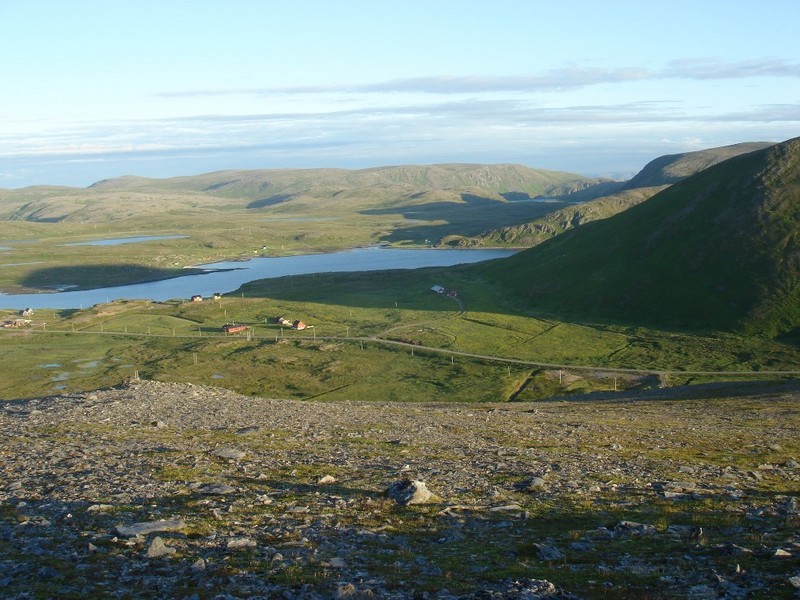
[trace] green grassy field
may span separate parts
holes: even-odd
[[[800,364],[800,345],[795,331],[797,271],[789,257],[797,217],[790,174],[797,172],[796,141],[713,166],[615,217],[589,223],[512,258],[464,267],[362,274],[316,275],[254,282],[218,302],[200,304],[120,302],[83,311],[38,312],[30,330],[2,330],[3,367],[15,376],[0,379],[0,393],[4,399],[91,389],[136,377],[219,385],[250,394],[294,398],[451,401],[533,400],[555,395],[744,379],[794,377]],[[262,256],[329,251],[379,243],[416,246],[433,245],[553,214],[565,201],[532,201],[532,194],[591,189],[599,183],[510,165],[493,167],[454,165],[444,167],[302,172],[231,172],[165,180],[122,178],[87,188],[32,188],[0,192],[0,267],[0,292],[91,288],[172,277],[197,264]],[[108,238],[161,235],[185,237],[114,246],[64,245]],[[770,204],[750,213],[730,210],[731,198],[748,207],[763,182],[771,191]],[[757,323],[744,336],[728,333],[749,305]],[[276,316],[303,320],[314,328],[299,333],[268,323]],[[233,321],[250,326],[247,335],[223,336],[220,325]],[[429,291],[434,284],[458,291],[459,302]],[[735,196],[719,190],[719,181],[740,181]]]
[[[218,301],[153,303],[144,301],[117,302],[78,311],[38,311],[29,330],[0,330],[5,369],[16,376],[0,381],[0,397],[10,399],[112,386],[132,377],[213,385],[261,396],[326,400],[489,401],[532,400],[557,395],[715,381],[787,378],[772,372],[796,370],[800,360],[800,348],[788,343],[728,335],[705,337],[673,332],[582,323],[559,322],[544,316],[517,313],[482,282],[462,277],[460,270],[424,269],[413,271],[316,275],[257,281]],[[272,323],[276,316],[303,320],[314,327],[299,332]],[[435,283],[457,291],[465,312],[456,301],[429,291]],[[248,325],[248,332],[225,336],[220,326],[233,322]],[[727,371],[727,375],[711,375],[711,371]]]

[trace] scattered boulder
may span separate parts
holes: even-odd
[[[534,543],[533,547],[537,549],[538,553],[538,558],[543,561],[549,562],[562,560],[565,556],[558,548],[549,545]]]
[[[652,525],[644,524],[631,521],[620,521],[614,528],[615,533],[623,535],[636,536],[649,535],[656,532],[656,528]]]
[[[565,591],[546,580],[519,578],[521,579],[507,580],[499,589],[485,589],[466,596],[459,596],[459,598],[479,599],[490,598],[514,598],[534,600],[577,600],[579,597]]]
[[[147,558],[157,558],[171,555],[177,553],[176,549],[166,545],[160,536],[156,536],[151,542],[147,552]]]
[[[205,571],[206,567],[206,561],[202,558],[198,558],[191,566],[192,571],[196,572],[200,572]]]
[[[401,505],[425,504],[441,500],[429,490],[424,482],[417,480],[404,479],[393,483],[386,489],[386,495]]]
[[[520,491],[527,492],[540,492],[547,491],[548,487],[545,479],[539,476],[536,476],[532,478],[523,482],[517,487]]]

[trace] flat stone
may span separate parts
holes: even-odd
[[[209,484],[202,486],[199,490],[202,494],[211,495],[224,495],[236,492],[235,488],[226,484],[220,483],[216,483],[214,484]]]
[[[224,447],[215,450],[211,452],[212,455],[222,459],[226,459],[237,460],[244,458],[246,456],[246,452],[235,448],[228,447]]]
[[[120,536],[125,537],[133,537],[158,532],[179,532],[184,530],[187,526],[183,521],[177,520],[160,520],[158,521],[134,523],[128,526],[122,525],[117,525],[115,529]]]
[[[518,504],[509,504],[505,505],[492,507],[487,510],[490,512],[525,512],[522,506]]]
[[[257,543],[254,539],[246,537],[235,537],[228,540],[226,545],[228,549],[235,549],[250,548],[257,547]]]

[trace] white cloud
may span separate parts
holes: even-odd
[[[800,131],[800,89],[781,80],[777,88],[788,90],[782,103],[771,102],[773,94],[763,91],[759,77],[800,78],[800,65],[776,59],[734,62],[711,59],[673,61],[662,68],[562,68],[527,77],[420,77],[356,85],[226,89],[162,94],[158,102],[171,106],[170,117],[133,119],[12,121],[0,119],[0,146],[4,183],[27,185],[54,165],[97,165],[88,182],[126,172],[149,174],[171,166],[174,174],[251,166],[365,166],[414,162],[514,162],[585,173],[627,171],[657,155],[743,141],[788,139]],[[689,83],[690,91],[672,84],[677,78]],[[244,99],[228,98],[233,94],[245,95]],[[754,83],[750,86],[741,85],[739,79]]]
[[[506,92],[529,93],[567,91],[603,84],[620,84],[643,81],[655,81],[669,79],[700,80],[744,79],[763,77],[800,78],[800,64],[773,58],[765,58],[734,62],[711,58],[672,60],[665,68],[656,69],[640,67],[607,68],[571,66],[551,69],[539,75],[516,76],[435,76],[397,79],[372,83],[305,86],[290,86],[189,90],[159,93],[163,97],[179,98],[236,95],[269,96],[280,95],[382,94],[391,93],[419,93],[443,95]]]

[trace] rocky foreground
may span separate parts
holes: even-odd
[[[493,405],[305,402],[273,400],[185,384],[134,382],[119,389],[0,403],[0,595],[5,598],[576,598],[759,598],[796,597],[800,582],[800,394],[791,386],[748,397],[671,400],[565,401]]]

